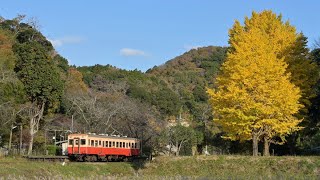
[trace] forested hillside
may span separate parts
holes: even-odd
[[[220,73],[221,65],[225,62],[227,54],[234,50],[226,47],[210,46],[193,49],[159,66],[154,67],[144,72],[137,70],[132,71],[120,69],[111,65],[99,65],[78,67],[68,64],[68,60],[57,53],[49,40],[37,29],[35,23],[26,23],[23,15],[11,20],[1,19],[0,24],[0,129],[0,146],[8,148],[19,148],[19,141],[20,127],[23,132],[22,149],[28,149],[28,155],[35,151],[44,152],[53,141],[47,137],[55,136],[55,141],[64,140],[66,133],[75,132],[91,132],[109,134],[119,134],[142,139],[144,152],[166,153],[165,145],[174,146],[179,149],[176,155],[182,154],[186,155],[202,153],[207,145],[209,153],[234,153],[249,154],[251,150],[250,143],[241,139],[230,140],[221,137],[225,135],[219,124],[215,124],[207,90],[217,88],[216,78]],[[307,37],[302,36],[287,57],[290,62],[289,71],[294,75],[292,80],[302,89],[303,95],[300,100],[304,107],[296,116],[303,119],[302,124],[304,128],[290,136],[283,146],[273,145],[276,154],[316,153],[314,148],[319,146],[319,101],[320,97],[319,84],[319,78],[320,46],[311,51],[306,47]],[[308,66],[313,68],[303,69],[299,68]],[[14,135],[9,138],[11,129]]]
[[[166,82],[167,86],[177,94],[179,98],[179,102],[181,103],[180,113],[185,113],[190,114],[192,118],[196,121],[202,121],[207,120],[210,113],[207,108],[208,108],[206,89],[208,87],[212,88],[215,80],[215,77],[219,71],[219,67],[224,60],[226,55],[227,48],[223,47],[217,47],[211,46],[191,50],[187,52],[182,55],[175,58],[158,67],[155,67],[147,71],[146,73],[153,76],[158,77],[165,82]]]

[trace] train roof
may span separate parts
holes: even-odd
[[[130,137],[122,136],[110,136],[106,134],[95,134],[91,133],[93,134],[69,134],[70,137],[70,135],[75,136],[85,136],[92,137],[103,138],[118,139],[133,140],[137,140],[139,139]]]

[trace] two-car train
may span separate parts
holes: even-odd
[[[99,161],[126,161],[139,156],[140,152],[140,142],[137,138],[132,138],[116,136],[110,136],[102,134],[99,135],[87,133],[89,134],[70,134],[68,137],[68,148],[67,146],[68,155],[71,160],[80,161],[92,162]]]

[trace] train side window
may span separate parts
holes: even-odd
[[[73,139],[69,139],[69,145],[73,145],[74,140]]]
[[[108,141],[105,142],[105,147],[108,147]]]
[[[94,146],[94,140],[91,140],[91,146]]]
[[[131,148],[134,148],[134,143],[132,143],[131,146]]]
[[[112,143],[113,142],[109,141],[109,147],[112,147]]]
[[[120,142],[120,148],[122,148],[122,142]]]
[[[116,142],[116,147],[119,147],[119,142]]]
[[[102,147],[106,146],[105,145],[105,141],[102,141]]]
[[[76,139],[75,141],[75,145],[79,145],[79,139]]]
[[[128,146],[129,144],[129,149],[131,147],[131,143],[129,141]]]
[[[113,144],[112,147],[115,147],[115,142],[113,140]]]
[[[101,140],[99,140],[99,146],[101,146]]]
[[[99,146],[98,145],[98,140],[95,140],[95,147]]]
[[[81,145],[86,145],[86,139],[81,139]]]
[[[136,149],[137,147],[137,143],[136,142],[134,146],[135,146]]]

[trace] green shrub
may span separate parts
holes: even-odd
[[[48,155],[58,155],[59,153],[59,149],[61,149],[57,146],[53,145],[47,145],[46,148],[47,152],[48,150]]]

